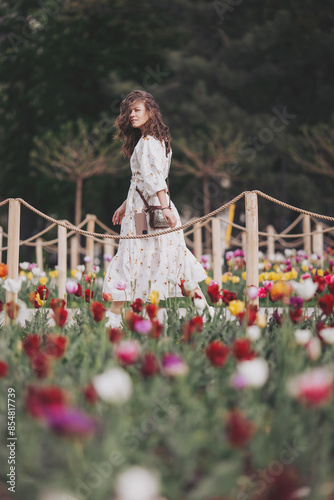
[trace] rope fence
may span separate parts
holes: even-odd
[[[222,236],[221,222],[230,229],[234,228],[240,231],[239,235],[233,237],[229,232],[229,244],[234,245],[241,245],[246,253],[246,286],[258,285],[258,249],[266,246],[268,255],[275,254],[275,244],[279,244],[284,248],[291,248],[303,244],[307,253],[311,255],[311,247],[313,241],[313,252],[323,257],[324,235],[334,232],[334,228],[318,220],[334,222],[334,217],[316,213],[290,205],[260,191],[245,191],[211,212],[201,217],[195,218],[179,226],[162,230],[153,230],[149,228],[150,233],[143,235],[128,235],[118,234],[101,221],[94,215],[88,215],[77,227],[67,220],[57,220],[42,212],[20,198],[9,198],[0,202],[0,207],[9,204],[8,221],[8,234],[0,230],[0,260],[2,260],[2,252],[7,250],[8,276],[14,279],[18,279],[19,248],[24,245],[36,247],[37,260],[42,264],[43,259],[42,254],[43,249],[53,253],[58,252],[58,265],[62,263],[61,277],[59,281],[59,296],[64,296],[67,265],[67,255],[71,254],[71,266],[78,262],[79,253],[91,257],[87,263],[87,273],[94,259],[94,242],[104,249],[104,253],[114,255],[114,251],[118,246],[116,240],[148,238],[192,228],[184,233],[185,240],[188,246],[193,247],[195,256],[199,259],[202,253],[202,227],[210,231],[212,242],[213,272],[214,279],[220,281],[222,272],[222,258],[226,245]],[[299,213],[298,217],[285,229],[280,233],[276,233],[273,226],[268,226],[265,231],[258,231],[258,196],[285,208]],[[20,240],[20,209],[21,205],[48,221],[50,225],[35,235],[25,240]],[[245,197],[245,228],[216,214],[228,208],[234,211],[235,204]],[[40,238],[57,226],[58,236],[52,240],[45,241]],[[289,234],[301,221],[303,225],[303,233]],[[86,248],[81,247],[78,239],[78,235],[86,236]],[[2,247],[2,237],[7,238],[7,247]],[[105,233],[95,232],[95,225],[99,226]],[[317,226],[311,231],[311,221]],[[69,240],[71,244],[70,250],[66,247]],[[259,242],[259,237],[267,238]],[[287,242],[286,239],[293,239],[293,242]],[[188,238],[193,234],[193,241]],[[82,229],[86,224],[88,229]],[[8,293],[12,298],[13,294]]]

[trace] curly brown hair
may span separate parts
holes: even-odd
[[[115,126],[118,130],[114,138],[118,139],[123,143],[122,146],[121,151],[124,157],[131,157],[133,151],[141,136],[151,135],[161,141],[165,141],[166,156],[168,156],[170,149],[170,141],[171,141],[169,129],[163,122],[160,110],[158,105],[151,94],[147,92],[139,90],[134,90],[121,102],[120,109],[120,113],[115,122]],[[148,114],[149,114],[149,118],[145,124],[143,134],[140,129],[132,127],[129,117],[130,113],[130,107],[134,104],[143,103]]]

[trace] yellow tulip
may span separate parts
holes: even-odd
[[[71,275],[74,279],[75,277],[76,276],[78,272],[77,269],[73,269],[72,271],[71,269]]]
[[[160,292],[153,290],[150,295],[149,298],[151,303],[154,304],[159,304],[160,298]]]
[[[30,280],[34,279],[33,278],[33,274],[31,271],[27,273],[27,278]]]
[[[222,283],[227,283],[229,280],[230,279],[228,275],[227,274],[223,274],[222,277]]]
[[[236,316],[241,313],[244,309],[245,308],[245,304],[243,301],[239,300],[233,300],[229,303],[228,307],[232,315]]]
[[[19,274],[21,276],[26,276],[26,272],[22,270],[21,270]]]
[[[257,325],[261,328],[265,328],[263,327],[267,326],[267,319],[266,315],[258,312],[256,317],[256,321]]]
[[[244,271],[241,275],[242,279],[245,280],[246,280],[246,271]]]
[[[45,276],[42,277],[41,276],[39,280],[40,284],[45,286],[47,282],[47,277]]]
[[[307,265],[303,265],[301,268],[303,272],[307,272],[309,270],[309,266]]]
[[[231,280],[233,284],[239,283],[240,281],[240,277],[236,276],[232,276]]]
[[[208,276],[205,280],[205,284],[208,285],[211,283],[212,279],[209,277]]]

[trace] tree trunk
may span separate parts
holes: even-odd
[[[203,177],[203,181],[204,209],[204,215],[208,214],[210,211],[210,205],[209,184],[209,178],[206,174]],[[211,234],[207,226],[205,228],[205,242],[206,252],[210,253],[211,251]]]
[[[82,216],[82,197],[83,181],[82,177],[78,177],[76,180],[76,187],[75,208],[75,225],[77,226],[80,224]]]

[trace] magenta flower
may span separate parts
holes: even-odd
[[[103,257],[105,261],[110,262],[112,259],[113,258],[111,254],[104,254]]]
[[[152,322],[149,320],[143,319],[141,320],[135,321],[133,326],[133,330],[141,334],[148,334],[152,327]]]
[[[45,416],[49,427],[57,434],[75,437],[84,437],[95,432],[96,428],[96,420],[85,414],[79,409],[62,406],[64,407],[50,408],[48,409]]]
[[[176,354],[170,353],[163,356],[162,361],[162,367],[164,375],[173,376],[171,377],[183,375],[188,372],[188,365],[183,361],[181,357]]]

